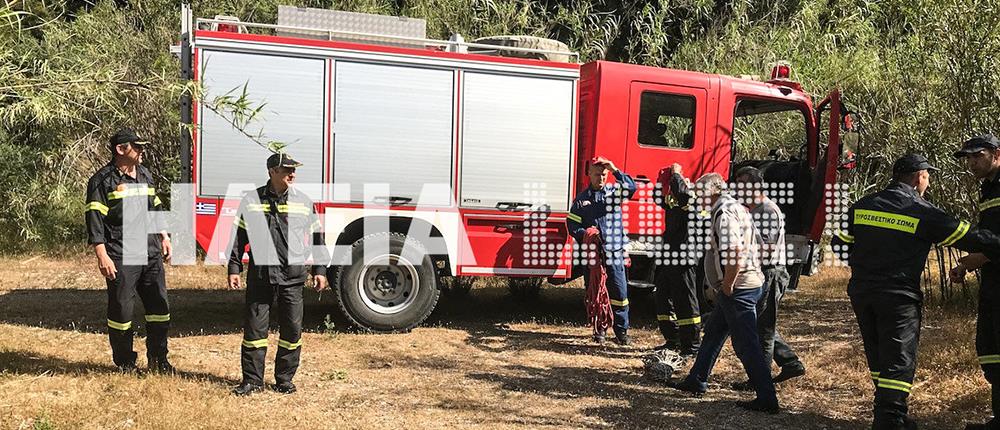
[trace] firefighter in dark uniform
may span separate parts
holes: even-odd
[[[123,226],[144,226],[150,219],[125,219],[124,204],[146,204],[148,210],[159,209],[162,204],[154,189],[152,175],[141,163],[147,142],[130,129],[121,129],[109,139],[113,160],[97,171],[88,181],[85,216],[88,233],[88,241],[94,248],[100,272],[106,279],[108,295],[107,320],[114,364],[127,374],[137,372],[136,362],[137,354],[133,350],[134,325],[132,320],[134,297],[138,294],[145,310],[147,362],[150,370],[168,373],[175,372],[167,359],[168,348],[167,340],[170,317],[163,262],[170,254],[171,248],[167,232],[147,235],[146,264],[140,265],[125,264],[123,240]]]
[[[661,170],[659,177],[660,194],[655,201],[665,210],[663,241],[663,252],[657,265],[654,277],[655,286],[655,300],[658,325],[665,342],[655,350],[670,349],[686,356],[696,356],[700,343],[700,333],[701,319],[697,287],[697,273],[698,263],[695,245],[689,242],[689,224],[693,216],[691,204],[693,197],[689,182],[682,176],[682,167],[677,163]]]
[[[994,415],[1000,406],[1000,264],[995,260],[990,262],[981,252],[963,257],[958,265],[951,270],[951,276],[955,281],[963,279],[967,271],[981,268],[981,285],[979,289],[978,315],[976,337],[976,347],[978,358],[986,379],[991,385],[991,396]],[[954,153],[955,157],[964,159],[969,170],[982,181],[980,189],[978,227],[1000,235],[1000,141],[992,135],[987,134],[975,137],[965,142],[960,150]],[[984,424],[969,424],[965,429],[1000,429],[1000,420],[994,418]]]
[[[636,184],[630,176],[618,170],[612,162],[602,157],[595,157],[588,162],[589,187],[576,197],[567,216],[568,229],[578,244],[582,244],[586,230],[591,227],[597,228],[604,248],[604,262],[607,272],[607,288],[614,316],[613,328],[617,343],[621,345],[630,345],[630,340],[627,333],[629,325],[629,308],[625,267],[625,254],[624,247],[628,241],[623,225],[621,205],[636,192]],[[606,184],[609,171],[615,177],[617,184]],[[599,334],[595,340],[599,342],[604,340]]]
[[[313,258],[312,272],[316,291],[321,291],[327,287],[326,268],[329,258],[317,215],[313,211],[313,203],[306,195],[293,187],[296,168],[303,165],[284,153],[276,153],[267,159],[268,183],[246,194],[241,201],[233,232],[234,242],[228,265],[228,283],[230,288],[237,289],[241,286],[242,257],[245,247],[250,244],[243,340],[241,349],[242,381],[232,392],[237,395],[248,395],[263,389],[264,364],[268,340],[269,314],[271,305],[276,299],[279,325],[279,337],[275,363],[275,390],[284,394],[294,393],[296,388],[292,381],[300,362],[303,307],[303,288],[308,276],[306,262],[309,257]]]
[[[1000,256],[1000,238],[987,231],[975,228],[967,222],[957,220],[922,198],[929,184],[929,170],[936,170],[923,156],[911,154],[898,159],[893,167],[893,183],[883,190],[864,197],[848,209],[846,230],[837,230],[833,242],[834,250],[843,249],[839,256],[847,259],[852,271],[848,292],[859,327],[871,376],[876,386],[874,405],[873,429],[916,429],[916,424],[907,417],[907,401],[914,377],[922,311],[922,295],[920,279],[931,245],[951,246],[970,252],[984,252],[989,256]]]

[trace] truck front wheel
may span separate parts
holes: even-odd
[[[398,233],[379,233],[364,237],[353,244],[351,264],[339,271],[336,283],[338,304],[343,314],[352,324],[361,329],[382,332],[408,331],[423,322],[435,308],[440,295],[432,260],[421,243]],[[365,245],[388,240],[388,250],[364,254]],[[385,246],[370,245],[374,250]]]

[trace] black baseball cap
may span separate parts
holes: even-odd
[[[129,128],[123,128],[114,133],[109,140],[110,146],[113,148],[122,144],[127,144],[146,145],[150,143],[148,141],[138,136],[135,131]]]
[[[898,159],[893,166],[893,174],[903,174],[915,172],[922,170],[937,171],[938,169],[930,164],[924,156],[917,154],[906,154]]]
[[[1000,140],[991,134],[984,134],[972,138],[964,142],[960,150],[953,153],[953,157],[960,158],[974,154],[980,151],[988,149],[996,149],[1000,148]]]
[[[275,153],[270,156],[267,160],[267,168],[284,167],[293,168],[298,167],[304,165],[297,161],[292,158],[288,154],[282,153]]]

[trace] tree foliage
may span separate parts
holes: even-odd
[[[581,0],[203,0],[194,3],[196,16],[235,15],[249,21],[274,22],[278,3],[425,18],[430,37],[445,38],[456,32],[468,38],[506,34],[527,34],[559,39],[580,53],[583,61],[603,59],[732,75],[765,74],[773,61],[786,60],[793,64],[796,79],[817,96],[837,86],[865,120],[861,167],[849,177],[858,193],[884,185],[892,159],[907,151],[921,151],[944,169],[932,185],[931,198],[952,210],[971,216],[974,183],[949,153],[973,133],[997,130],[1000,113],[998,65],[1000,5],[990,0],[668,0],[646,1]],[[179,2],[163,0],[78,1],[39,0],[0,0],[0,195],[7,209],[0,212],[0,251],[82,242],[82,196],[86,178],[109,158],[106,139],[117,127],[131,126],[155,142],[146,160],[163,183],[178,179],[178,98],[182,90],[178,63],[167,50],[178,39]]]

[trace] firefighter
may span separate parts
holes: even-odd
[[[607,287],[614,317],[613,329],[616,343],[625,346],[631,344],[627,333],[629,325],[629,304],[627,294],[624,247],[628,240],[623,227],[621,205],[634,194],[636,187],[634,180],[627,174],[621,171],[609,160],[603,157],[596,157],[588,161],[589,187],[576,197],[567,216],[567,223],[570,232],[578,244],[582,244],[586,230],[591,227],[598,228],[603,246],[607,279]],[[608,172],[614,176],[616,184],[607,184]],[[597,334],[594,339],[599,343],[604,341],[603,335]]]
[[[976,340],[976,347],[978,358],[986,379],[991,385],[991,396],[994,415],[1000,406],[1000,264],[989,261],[981,252],[963,257],[958,265],[951,270],[951,278],[956,281],[964,278],[967,271],[981,268],[981,285],[979,289],[979,298]],[[979,218],[978,227],[1000,235],[1000,141],[992,135],[988,134],[975,137],[965,142],[960,150],[954,153],[955,158],[963,158],[968,168],[978,180],[982,180],[979,201]],[[969,424],[965,429],[1000,429],[1000,421],[993,417],[989,422],[982,424]]]
[[[247,277],[244,333],[241,350],[242,381],[232,392],[241,397],[263,390],[264,363],[268,341],[269,310],[276,298],[279,326],[278,348],[275,359],[275,391],[285,394],[295,393],[296,388],[292,381],[300,362],[303,306],[302,291],[308,276],[306,262],[310,255],[313,259],[312,271],[316,292],[327,288],[326,265],[329,259],[319,221],[313,210],[313,203],[307,196],[293,186],[296,168],[303,165],[286,154],[277,153],[270,156],[266,163],[269,179],[265,185],[244,195],[234,225],[234,242],[228,265],[228,284],[231,289],[241,288],[242,255],[251,238],[268,237],[270,242],[251,244]]]
[[[170,317],[163,262],[170,257],[171,244],[165,231],[147,236],[146,263],[141,265],[124,264],[123,227],[148,223],[147,219],[125,218],[124,204],[146,204],[148,209],[160,209],[161,202],[155,191],[151,172],[141,164],[148,142],[137,135],[133,130],[125,128],[120,130],[110,138],[111,161],[96,172],[88,181],[85,217],[88,233],[88,242],[94,248],[100,273],[105,277],[108,293],[107,319],[114,364],[124,373],[138,373],[136,364],[137,354],[133,350],[134,325],[132,320],[134,299],[137,293],[145,309],[147,362],[149,370],[166,373],[175,373],[167,358],[168,348],[167,341]]]
[[[897,160],[893,167],[893,181],[886,189],[864,197],[848,209],[846,228],[836,232],[833,242],[834,250],[842,249],[838,256],[846,259],[852,271],[848,292],[859,327],[871,376],[876,387],[874,405],[873,429],[916,429],[916,424],[908,417],[907,399],[911,390],[915,370],[922,310],[922,295],[920,279],[931,245],[951,246],[970,252],[983,252],[992,257],[1000,255],[1000,238],[987,231],[974,228],[967,222],[957,220],[922,198],[929,185],[929,172],[937,170],[922,155],[908,154]]]
[[[663,239],[664,251],[655,272],[655,297],[658,325],[666,343],[653,349],[659,350],[666,349],[676,350],[681,356],[696,356],[700,343],[700,331],[701,319],[697,287],[697,274],[698,264],[694,244],[689,243],[689,223],[693,215],[691,205],[693,197],[689,182],[682,174],[682,167],[675,162],[672,166],[662,169],[658,179],[662,193],[656,201],[665,210]]]

